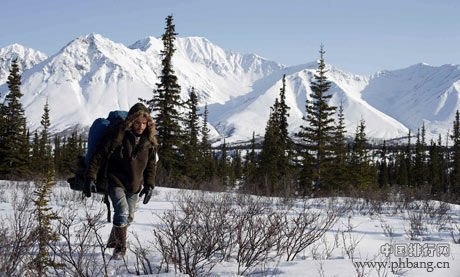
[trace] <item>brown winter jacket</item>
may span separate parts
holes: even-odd
[[[139,144],[135,145],[135,136],[131,129],[132,122],[137,118],[140,113],[145,112],[146,108],[141,104],[136,104],[129,112],[126,120],[111,130],[103,137],[101,142],[95,151],[86,172],[86,178],[96,180],[98,175],[98,170],[103,170],[105,159],[110,156],[107,166],[107,174],[108,184],[125,188],[127,192],[136,193],[141,190],[142,185],[154,188],[155,184],[157,143],[155,137],[155,127],[152,119],[149,120],[149,125],[142,134]]]

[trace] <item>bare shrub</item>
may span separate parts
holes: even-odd
[[[310,252],[311,250],[311,255],[314,260],[322,260],[329,259],[332,255],[333,251],[338,247],[337,243],[334,239],[334,243],[330,243],[326,236],[322,236],[320,240],[316,243],[312,245]],[[338,235],[338,233],[335,234]]]
[[[137,234],[133,234],[136,244],[132,244],[129,246],[129,250],[134,254],[136,261],[135,266],[134,264],[135,271],[133,274],[139,275],[146,274],[152,274],[159,273],[159,270],[155,267],[153,266],[149,256],[151,252],[151,249],[143,245]]]
[[[353,235],[353,231],[356,227],[351,224],[351,217],[348,217],[347,222],[343,231],[341,231],[341,239],[343,247],[342,248],[348,258],[352,261],[353,265],[355,265],[355,262],[358,257],[355,253],[358,245],[362,240],[363,236],[360,237],[356,235]],[[354,266],[356,276],[360,277],[367,276],[366,268],[362,267]]]
[[[409,226],[405,230],[407,235],[410,240],[420,240],[422,235],[424,235],[427,229],[426,228],[424,221],[423,215],[422,213],[415,210],[409,210],[405,213],[407,213],[407,218],[409,222]]]
[[[356,257],[355,255],[355,251],[363,236],[359,237],[355,235],[353,235],[353,231],[356,227],[352,225],[351,221],[351,217],[347,217],[347,222],[345,226],[345,229],[340,232],[343,246],[342,248],[346,255],[350,260],[354,261]]]
[[[380,225],[382,229],[385,236],[391,238],[395,236],[395,234],[392,225],[388,224],[383,218],[380,218]]]
[[[451,225],[451,231],[452,241],[456,244],[460,244],[460,224],[452,222]]]
[[[169,271],[171,267],[177,272],[185,273],[191,276],[206,275],[218,263],[224,261],[235,261],[237,265],[237,274],[242,275],[253,274],[257,268],[266,272],[269,268],[277,265],[271,263],[279,260],[284,254],[289,262],[312,244],[323,237],[337,219],[339,212],[328,202],[328,207],[324,208],[322,203],[315,202],[319,209],[315,210],[312,205],[302,204],[300,211],[295,210],[293,215],[288,214],[286,207],[277,202],[277,209],[273,210],[273,200],[266,198],[243,195],[238,195],[231,197],[226,194],[217,194],[210,196],[204,193],[182,194],[177,200],[177,209],[168,211],[160,216],[160,223],[153,231],[155,239],[155,246],[161,254],[162,258],[160,270]]]
[[[36,222],[34,217],[31,198],[29,198],[30,194],[25,191],[20,194],[15,190],[12,191],[12,208],[13,212],[11,217],[1,218],[2,224],[0,228],[0,276],[25,276],[29,270],[28,267],[32,262],[33,258],[30,254],[35,247],[36,238],[35,236]]]
[[[60,212],[61,216],[58,222],[57,231],[61,238],[61,241],[55,242],[50,245],[54,255],[55,260],[62,266],[55,271],[60,274],[72,276],[91,276],[108,275],[108,261],[106,257],[106,248],[105,243],[100,234],[100,230],[103,226],[101,219],[105,214],[105,210],[101,209],[95,213],[86,210],[83,218],[74,210],[67,211],[63,210]],[[96,253],[100,251],[100,258]]]
[[[326,211],[313,211],[305,202],[302,209],[296,217],[288,217],[285,215],[283,227],[280,231],[281,237],[281,242],[279,246],[278,252],[286,254],[286,261],[293,261],[297,255],[303,251],[309,246],[319,240],[335,223],[337,219],[337,212],[330,205]]]
[[[243,275],[252,270],[256,267],[275,258],[276,254],[270,256],[270,253],[276,243],[276,238],[284,226],[281,223],[279,216],[275,213],[272,212],[268,213],[258,213],[253,210],[251,206],[247,206],[243,209],[237,210],[234,219],[234,231],[236,235],[236,259],[238,266],[238,274]]]
[[[203,193],[200,197],[193,195],[183,195],[179,201],[180,210],[166,211],[160,219],[164,228],[155,228],[154,233],[157,242],[157,246],[162,256],[167,272],[169,269],[169,263],[173,265],[175,270],[193,276],[199,276],[208,272],[219,262],[223,260],[226,247],[228,247],[230,239],[228,221],[228,215],[231,206],[229,200],[218,196],[214,197],[205,197]]]
[[[426,219],[427,223],[435,227],[436,227],[436,231],[440,231],[444,228],[448,221],[448,213],[451,209],[449,203],[436,201],[424,201],[422,208],[422,213]]]

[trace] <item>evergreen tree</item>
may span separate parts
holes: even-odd
[[[452,141],[453,145],[452,150],[452,169],[450,181],[451,185],[450,192],[459,195],[460,193],[460,114],[457,109],[455,119],[453,125],[452,133],[450,137]]]
[[[202,169],[198,178],[199,182],[208,181],[212,181],[217,174],[217,170],[216,166],[211,149],[211,145],[209,141],[209,133],[210,131],[208,127],[208,109],[206,104],[204,108],[203,117],[203,121],[200,132],[201,138],[199,149],[200,166]]]
[[[300,132],[296,135],[301,139],[303,151],[300,154],[304,157],[301,175],[308,176],[307,170],[313,169],[312,173],[313,189],[318,190],[329,190],[328,184],[322,182],[323,177],[327,174],[327,170],[331,163],[331,159],[333,155],[332,150],[335,129],[333,116],[335,112],[335,107],[327,104],[332,95],[328,93],[331,83],[326,76],[327,71],[324,59],[324,52],[323,47],[321,44],[319,65],[310,86],[312,93],[310,94],[311,100],[307,99],[306,108],[306,115],[304,118],[307,124],[306,126],[301,125]]]
[[[75,172],[77,163],[77,157],[84,155],[84,150],[82,146],[81,137],[79,137],[77,131],[74,131],[69,138],[64,138],[63,141],[61,151],[61,156],[60,171],[63,177],[67,177],[71,175]]]
[[[279,183],[277,191],[282,189],[284,192],[289,194],[292,186],[294,174],[294,169],[292,163],[294,156],[293,142],[289,135],[288,127],[289,128],[288,120],[290,107],[286,104],[286,76],[284,73],[282,80],[282,86],[280,89],[279,99],[279,103],[277,109],[277,114],[279,129],[280,136],[279,143],[280,152],[281,156],[277,160],[277,169],[279,172]]]
[[[285,150],[283,147],[281,140],[279,109],[279,103],[277,98],[271,109],[270,115],[267,124],[263,143],[262,144],[262,149],[260,154],[259,169],[258,175],[261,179],[260,182],[262,186],[261,188],[265,194],[272,195],[280,190],[279,185],[282,176],[283,176],[280,170],[281,160],[285,158]]]
[[[37,131],[34,132],[34,137],[32,142],[31,153],[31,164],[33,165],[32,167],[32,171],[35,175],[36,174],[40,171],[37,169],[37,165],[40,164],[40,158],[41,160],[40,153],[40,139]]]
[[[31,163],[31,153],[30,155],[31,150],[31,146],[30,133],[28,128],[27,127],[26,118],[24,118],[23,121],[23,128],[26,134],[22,136],[23,140],[21,144],[22,146],[20,152],[21,160],[25,160],[25,168],[24,173],[23,173],[25,177],[33,175],[32,174],[32,170],[33,166]]]
[[[198,137],[199,133],[199,118],[200,114],[198,114],[198,99],[193,87],[190,92],[190,97],[186,104],[187,104],[188,108],[188,112],[186,120],[186,129],[185,133],[187,142],[184,146],[184,162],[185,174],[193,179],[195,182],[198,181],[199,175],[202,170],[199,163],[200,153]]]
[[[53,145],[54,143],[53,152],[53,163],[57,177],[60,178],[62,177],[61,172],[60,163],[61,165],[62,155],[62,150],[61,139],[57,134],[54,138]]]
[[[421,130],[418,130],[416,138],[414,158],[413,167],[413,179],[412,184],[417,187],[420,187],[426,184],[427,179],[426,174],[427,171],[425,163],[426,158],[425,155],[426,148],[424,135],[424,124]]]
[[[28,155],[26,153],[28,142],[27,140],[28,132],[26,128],[26,121],[23,107],[20,101],[22,94],[20,90],[21,80],[21,76],[19,72],[19,67],[17,58],[13,60],[11,69],[8,77],[7,84],[10,92],[6,95],[4,104],[1,107],[1,119],[2,128],[1,133],[2,139],[0,146],[0,178],[9,179],[19,179],[29,175],[28,168]]]
[[[397,174],[397,182],[399,186],[404,188],[409,186],[409,178],[407,168],[407,159],[404,153],[399,153],[397,157],[396,163],[397,171],[396,176]]]
[[[441,163],[442,163],[440,159],[441,155],[440,150],[440,145],[439,145],[433,141],[431,141],[429,152],[429,158],[430,156],[429,163],[429,182],[431,185],[431,194],[434,195],[438,194],[440,192],[442,179],[442,172],[441,167],[442,169]]]
[[[367,189],[371,188],[375,183],[374,170],[370,163],[368,152],[367,139],[365,131],[365,123],[363,119],[362,119],[357,127],[355,139],[353,147],[353,151],[350,171],[353,172],[353,184],[359,189]]]
[[[451,186],[451,180],[450,176],[451,172],[450,163],[451,156],[449,144],[449,132],[447,132],[446,137],[445,146],[441,148],[441,153],[440,157],[441,161],[441,174],[442,172],[441,181],[441,188],[440,188],[442,193],[448,193]]]
[[[286,104],[286,92],[285,75],[283,75],[282,84],[279,97],[275,99],[275,103],[271,108],[269,119],[268,119],[261,151],[260,156],[258,176],[261,178],[260,183],[262,183],[265,193],[272,195],[277,194],[283,191],[288,191],[289,182],[292,178],[291,165],[290,163],[292,154],[292,142],[289,136],[287,119],[289,115],[287,111],[291,108]]]
[[[49,115],[49,105],[47,100],[44,108],[44,112],[42,116],[41,123],[42,128],[39,143],[39,150],[40,162],[36,165],[39,170],[40,176],[46,176],[47,172],[54,171],[54,167],[53,160],[51,143],[50,139],[49,130],[50,124],[51,126]]]
[[[42,181],[37,184],[37,188],[34,193],[36,197],[34,201],[37,223],[36,235],[37,233],[38,252],[33,262],[37,276],[48,276],[48,268],[54,268],[60,266],[52,259],[49,247],[50,242],[59,240],[59,234],[53,230],[52,221],[58,219],[57,215],[49,206],[49,197],[51,193],[51,189],[54,184],[54,178],[53,173],[51,170]]]
[[[378,166],[379,170],[378,177],[378,181],[380,188],[387,188],[390,183],[389,171],[389,167],[387,161],[387,151],[386,142],[384,139],[380,154]]]
[[[227,147],[225,139],[221,147],[220,155],[218,159],[218,175],[221,179],[221,183],[228,186],[229,169],[230,168],[229,163],[227,159]]]
[[[159,145],[160,166],[165,172],[165,182],[171,181],[170,177],[177,177],[182,173],[183,167],[183,154],[179,151],[183,149],[184,139],[183,131],[180,124],[182,119],[181,118],[180,110],[183,104],[180,98],[180,87],[172,65],[172,58],[176,50],[174,44],[177,35],[173,21],[173,16],[169,15],[166,19],[166,23],[165,32],[162,37],[163,45],[163,50],[161,50],[162,62],[162,69],[160,77],[160,82],[156,84],[157,88],[154,91],[153,99],[146,101],[149,107],[155,114],[154,118],[157,126],[157,134]]]
[[[234,179],[232,183],[236,183],[237,180],[241,179],[243,172],[242,162],[241,153],[240,149],[235,149],[234,152],[234,157],[233,157],[231,165]]]
[[[290,107],[286,104],[286,76],[284,73],[282,80],[282,86],[280,90],[279,103],[276,108],[277,118],[278,123],[279,127],[281,148],[287,153],[285,154],[291,154],[292,142],[289,136],[288,127],[288,120]],[[284,155],[285,159],[281,161],[286,164],[281,167],[281,171],[286,170],[282,167],[288,167],[289,160],[288,156]],[[282,174],[286,174],[283,171]]]
[[[256,145],[255,136],[255,132],[253,132],[251,141],[250,142],[250,148],[245,157],[244,170],[244,174],[245,188],[247,191],[254,192],[256,191],[255,186],[254,188],[255,184],[257,166]]]
[[[412,180],[414,179],[413,174],[413,166],[412,151],[411,136],[412,138],[411,130],[409,130],[408,137],[408,142],[406,146],[405,154],[407,170],[408,178],[408,186],[413,187],[413,185]]]
[[[208,127],[208,110],[207,103],[204,108],[203,119],[203,124],[201,130],[201,152],[203,156],[210,156],[210,149],[211,147],[209,141],[209,133],[210,131]]]
[[[347,150],[345,134],[346,134],[344,113],[342,104],[340,105],[338,110],[337,117],[336,128],[334,136],[333,144],[332,144],[334,156],[333,157],[333,162],[334,166],[330,169],[331,173],[327,177],[327,182],[330,183],[333,188],[337,190],[346,190],[349,183],[349,174],[347,156]]]

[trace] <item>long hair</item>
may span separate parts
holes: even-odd
[[[125,122],[126,130],[130,130],[131,129],[134,122],[135,121],[140,118],[142,119],[146,119],[147,121],[147,125],[146,129],[142,135],[147,134],[147,137],[150,142],[157,148],[158,144],[156,136],[156,126],[154,121],[150,114],[148,112],[141,110],[140,110],[136,112],[131,114],[126,118]]]

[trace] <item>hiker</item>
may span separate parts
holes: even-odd
[[[155,182],[157,155],[156,156],[157,142],[155,135],[155,125],[148,109],[141,103],[136,103],[129,111],[126,119],[106,133],[94,152],[87,169],[84,190],[85,196],[90,197],[92,192],[96,192],[96,179],[100,170],[106,170],[107,190],[114,210],[113,225],[107,244],[107,248],[114,248],[113,259],[122,259],[126,252],[126,246],[127,228],[134,218],[138,198],[144,196],[143,203],[147,204],[151,198]]]

